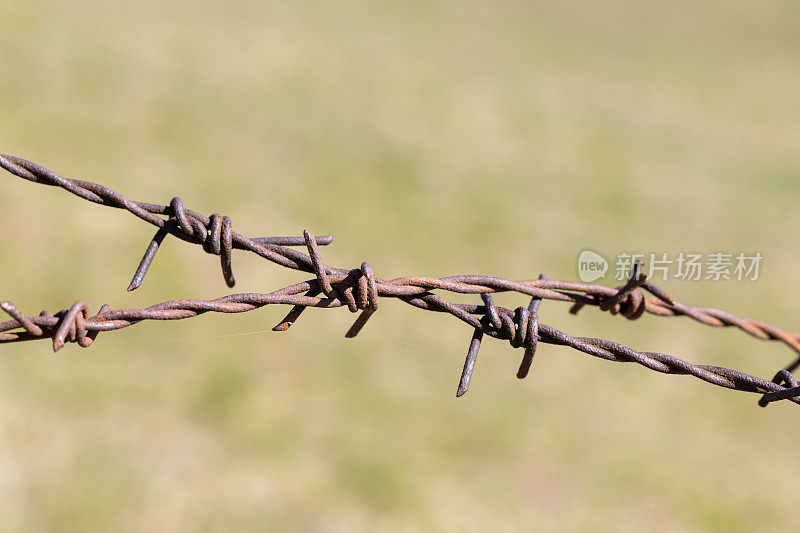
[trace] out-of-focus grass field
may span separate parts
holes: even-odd
[[[0,2],[0,151],[29,158],[69,177],[93,179],[136,199],[166,204],[177,193],[192,210],[229,214],[237,231],[251,235],[298,235],[304,228],[338,237],[322,254],[334,266],[355,266],[368,259],[381,277],[484,273],[525,280],[545,271],[551,278],[576,279],[577,253],[588,247],[610,256],[625,250],[668,252],[760,251],[765,257],[759,282],[668,282],[660,284],[686,303],[710,305],[796,329],[800,166],[800,11],[796,2],[362,2],[330,3],[31,1]],[[178,323],[148,323],[103,336],[88,351],[71,344],[55,357],[46,341],[0,347],[0,531],[481,531],[788,530],[794,525],[800,496],[797,409],[789,403],[758,409],[755,396],[718,389],[691,378],[659,375],[632,364],[611,364],[563,348],[541,345],[530,377],[521,383],[514,376],[521,353],[496,340],[484,343],[470,394],[457,401],[454,394],[471,331],[452,317],[431,315],[387,300],[357,340],[343,339],[353,317],[345,311],[310,311],[286,334],[268,332],[286,310],[274,307],[236,316],[207,316]],[[81,297],[93,306],[140,307],[175,298],[213,298],[227,293],[216,258],[173,238],[167,240],[141,290],[124,290],[153,230],[124,212],[92,206],[62,191],[30,184],[4,173],[0,177],[0,295],[29,313],[62,309]],[[540,319],[573,334],[613,338],[634,347],[740,369],[768,378],[791,357],[786,347],[679,319],[643,318],[634,323],[589,309],[574,318],[565,304],[544,302]],[[307,278],[240,252],[233,257],[238,292],[267,291]]]

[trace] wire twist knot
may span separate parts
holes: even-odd
[[[646,312],[646,300],[640,288],[643,286],[664,300],[671,304],[671,298],[647,282],[645,274],[640,272],[642,263],[638,260],[633,263],[631,274],[627,283],[615,288],[616,292],[613,296],[602,298],[597,296],[586,298],[582,301],[577,301],[570,309],[570,314],[576,314],[588,303],[597,304],[602,311],[607,311],[614,315],[619,314],[630,320],[636,320]]]
[[[513,311],[505,308],[496,306],[490,293],[480,293],[483,301],[484,316],[480,321],[480,327],[475,328],[468,350],[457,393],[458,398],[468,391],[484,332],[500,339],[507,339],[513,348],[524,347],[524,354],[517,373],[519,379],[525,378],[529,372],[539,342],[539,326],[538,311],[541,301],[539,297],[533,297],[527,307],[520,306]],[[548,278],[541,273],[538,279],[543,280]]]
[[[369,262],[363,262],[360,268],[354,269],[348,272],[340,269],[330,269],[323,262],[319,251],[317,238],[308,230],[304,230],[303,235],[311,261],[312,270],[316,278],[316,285],[309,289],[305,296],[314,297],[321,293],[330,299],[342,305],[346,305],[351,312],[362,312],[345,335],[348,338],[355,337],[361,330],[378,307],[379,292],[377,285],[378,281]],[[285,331],[297,320],[304,310],[306,306],[296,305],[288,312],[284,319],[273,328],[274,331]]]
[[[57,319],[56,321],[48,320],[54,325],[37,325],[34,320],[26,316],[9,301],[0,302],[0,308],[12,317],[26,333],[29,338],[53,338],[53,351],[58,352],[67,342],[73,342],[78,344],[82,347],[89,347],[94,341],[100,331],[86,331],[85,322],[90,320],[87,303],[82,300],[78,300],[67,310],[62,310],[54,315],[45,310],[40,313],[39,317],[46,319]],[[108,305],[104,305],[94,318],[109,310]]]
[[[800,388],[797,381],[789,371],[784,369],[777,372],[772,381],[774,383],[780,386],[786,386],[782,390],[766,393],[760,398],[758,403],[760,407],[765,407],[772,402],[785,399],[800,397]]]

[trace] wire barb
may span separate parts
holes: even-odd
[[[784,399],[790,399],[800,397],[800,388],[797,381],[789,371],[785,370],[780,370],[775,376],[772,381],[779,386],[785,385],[785,388],[776,391],[765,393],[758,402],[760,407],[765,407],[772,402]]]
[[[280,266],[312,274],[314,278],[268,293],[233,294],[212,300],[175,300],[140,309],[111,310],[107,304],[90,318],[86,302],[80,300],[55,314],[43,311],[37,316],[26,315],[9,302],[0,302],[0,309],[12,318],[0,324],[0,344],[49,338],[56,352],[69,342],[88,348],[101,331],[116,331],[147,320],[183,320],[209,312],[242,313],[270,305],[291,305],[290,311],[272,330],[287,331],[307,307],[331,308],[344,307],[359,315],[345,335],[354,338],[378,309],[379,296],[396,299],[423,310],[449,314],[470,326],[473,332],[456,394],[458,398],[468,391],[484,335],[503,340],[525,351],[516,376],[521,379],[528,375],[539,343],[566,346],[595,357],[616,362],[633,362],[660,373],[690,375],[717,386],[761,395],[758,404],[764,406],[783,399],[800,405],[800,386],[791,373],[800,365],[800,336],[762,321],[739,317],[718,309],[683,304],[647,280],[641,262],[635,262],[626,285],[614,288],[594,284],[552,280],[541,274],[538,279],[517,281],[482,275],[462,275],[439,278],[409,276],[386,280],[377,277],[368,261],[353,269],[332,268],[324,263],[318,247],[332,243],[333,236],[316,237],[306,229],[301,237],[267,237],[249,238],[233,231],[230,217],[217,214],[206,217],[185,208],[180,197],[174,197],[168,206],[133,201],[99,184],[64,178],[41,166],[23,159],[0,154],[0,167],[25,180],[61,188],[92,203],[125,210],[157,228],[135,272],[128,290],[139,288],[167,234],[202,247],[207,254],[218,255],[226,285],[235,286],[231,257],[234,249],[246,250]],[[634,320],[646,314],[668,317],[683,316],[713,327],[734,327],[758,339],[780,341],[794,351],[797,359],[769,380],[717,366],[693,364],[673,356],[654,352],[641,352],[608,340],[572,336],[540,322],[539,307],[543,299],[572,303],[571,314],[588,305]],[[527,296],[530,302],[513,310],[495,305],[492,295],[503,291]],[[433,291],[465,295],[480,295],[483,305],[450,302]],[[304,245],[308,254],[292,248]]]
[[[528,315],[524,317],[524,324],[526,331],[525,339],[523,342],[525,349],[523,360],[521,362],[517,375],[517,379],[524,379],[527,375],[531,366],[536,351],[538,340],[538,309],[541,303],[541,298],[532,297],[527,309],[523,308],[519,308],[520,315]],[[547,279],[544,274],[540,274],[538,280]],[[521,331],[523,327],[523,322],[521,320],[518,327]]]

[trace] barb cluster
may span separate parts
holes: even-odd
[[[462,396],[468,389],[484,335],[508,341],[512,347],[525,350],[516,376],[521,379],[528,375],[539,343],[568,346],[580,352],[611,361],[634,362],[655,371],[668,374],[687,374],[721,387],[760,394],[759,406],[783,399],[800,404],[800,387],[791,373],[800,365],[800,357],[768,380],[730,369],[707,365],[696,365],[667,354],[638,351],[605,339],[574,337],[540,322],[539,308],[543,300],[571,302],[571,314],[588,305],[634,320],[646,313],[662,316],[684,316],[713,327],[735,327],[759,339],[780,341],[800,355],[800,337],[759,320],[739,317],[718,309],[682,304],[648,281],[637,261],[626,284],[615,288],[593,284],[551,280],[541,274],[538,279],[517,281],[482,275],[463,275],[438,278],[411,276],[386,280],[376,277],[368,261],[353,269],[334,268],[324,264],[318,247],[332,242],[332,236],[317,237],[305,230],[302,237],[246,237],[233,231],[230,218],[216,214],[207,217],[185,208],[179,196],[164,205],[133,201],[108,188],[91,182],[64,178],[28,160],[0,154],[0,166],[16,176],[35,183],[60,187],[90,202],[126,210],[157,228],[127,290],[139,288],[167,234],[202,247],[205,252],[219,256],[224,279],[230,288],[235,285],[231,259],[234,248],[249,251],[281,266],[313,274],[314,278],[268,293],[233,294],[212,300],[173,300],[142,309],[112,310],[105,304],[91,317],[86,302],[80,301],[57,313],[42,312],[37,316],[26,315],[9,302],[0,302],[0,308],[13,319],[0,324],[0,344],[50,338],[55,352],[71,341],[88,348],[100,332],[118,330],[146,320],[180,320],[210,312],[240,313],[275,304],[292,306],[286,316],[272,330],[287,331],[307,307],[331,308],[344,307],[359,315],[345,335],[354,338],[377,310],[380,298],[393,298],[423,310],[448,313],[469,325],[473,331],[456,396]],[[529,297],[529,303],[512,310],[494,304],[492,293],[513,292]],[[451,302],[433,291],[480,296],[481,304]],[[291,247],[305,246],[307,254]]]

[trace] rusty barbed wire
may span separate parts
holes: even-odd
[[[133,201],[112,190],[93,182],[64,178],[41,166],[21,158],[0,154],[0,167],[29,182],[60,187],[91,202],[128,211],[158,228],[139,264],[127,290],[139,288],[167,234],[201,246],[206,253],[219,256],[225,284],[233,288],[232,250],[247,250],[281,266],[313,274],[315,278],[268,293],[233,294],[212,300],[173,300],[142,309],[113,310],[105,304],[92,317],[84,300],[54,314],[43,310],[38,316],[26,315],[9,302],[0,302],[0,308],[13,319],[0,324],[0,344],[51,338],[56,352],[70,341],[88,348],[101,332],[114,331],[148,320],[181,320],[209,312],[244,313],[268,305],[289,305],[293,307],[272,330],[287,331],[307,307],[330,308],[345,307],[359,315],[345,336],[354,338],[377,310],[380,298],[395,298],[422,310],[449,313],[474,329],[456,395],[467,393],[477,359],[478,351],[485,335],[510,342],[511,346],[525,350],[516,376],[521,379],[527,376],[539,343],[567,346],[595,357],[618,362],[635,362],[658,373],[690,375],[717,386],[760,394],[759,405],[765,406],[774,401],[785,400],[800,404],[800,387],[791,372],[800,366],[800,357],[778,372],[771,381],[727,368],[693,364],[673,356],[655,352],[641,352],[608,340],[572,336],[540,322],[538,313],[542,300],[572,302],[571,314],[589,305],[634,320],[646,313],[662,316],[685,316],[712,327],[735,327],[761,340],[778,340],[800,355],[800,336],[759,320],[739,317],[718,309],[682,304],[647,280],[639,262],[635,262],[628,283],[615,288],[594,284],[552,280],[541,274],[536,280],[516,281],[484,275],[460,275],[441,278],[409,276],[386,280],[376,277],[368,261],[351,270],[326,266],[318,248],[333,241],[333,236],[316,237],[306,230],[302,237],[246,237],[234,231],[229,217],[213,214],[209,218],[185,208],[179,196],[164,205]],[[529,304],[512,310],[494,304],[492,293],[513,292],[530,297]],[[451,302],[436,294],[436,290],[465,295],[481,295],[482,305]],[[307,254],[290,247],[305,246]]]

